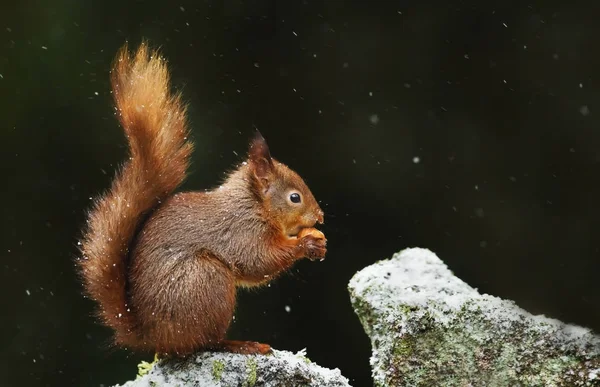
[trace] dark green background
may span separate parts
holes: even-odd
[[[339,367],[355,386],[369,385],[369,342],[351,308],[345,285],[358,269],[408,246],[430,247],[465,281],[484,292],[511,299],[529,310],[600,330],[599,236],[600,116],[600,27],[597,2],[519,1],[478,2],[368,1],[162,1],[4,0],[0,5],[0,220],[1,283],[0,360],[3,386],[101,386],[132,379],[142,357],[108,347],[109,331],[97,325],[91,315],[93,304],[82,297],[73,266],[77,236],[91,197],[107,188],[116,167],[126,155],[124,138],[113,114],[108,81],[111,59],[126,39],[136,46],[143,37],[162,49],[173,69],[173,80],[188,101],[196,148],[193,172],[184,189],[202,189],[216,184],[226,169],[239,160],[256,125],[271,144],[272,153],[304,176],[325,210],[329,252],[323,263],[303,262],[269,287],[242,295],[231,337],[266,341],[278,348],[296,351],[306,347],[309,358],[326,367]]]

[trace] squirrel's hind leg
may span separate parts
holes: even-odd
[[[236,289],[233,274],[229,268],[206,252],[192,256],[179,256],[176,261],[171,257],[157,257],[151,264],[161,264],[160,270],[143,270],[150,265],[139,266],[135,276],[136,280],[145,282],[148,286],[138,286],[134,282],[132,289],[132,299],[135,310],[139,310],[138,318],[143,341],[160,353],[175,355],[186,355],[223,341],[234,313]],[[160,272],[160,276],[152,275]]]

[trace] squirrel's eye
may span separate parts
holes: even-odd
[[[299,194],[295,192],[291,194],[290,195],[290,200],[292,203],[296,203],[296,204],[301,202],[301,198]]]

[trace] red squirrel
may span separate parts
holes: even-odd
[[[189,138],[185,107],[180,94],[171,92],[168,68],[164,60],[144,42],[132,55],[126,45],[118,53],[111,72],[111,83],[118,117],[128,140],[130,156],[115,177],[108,192],[96,200],[89,214],[81,243],[81,257],[77,262],[86,294],[99,304],[99,317],[103,323],[114,330],[114,344],[135,350],[184,355],[203,349],[211,349],[242,353],[269,353],[270,345],[253,342],[224,340],[234,313],[237,286],[252,287],[264,284],[287,269],[300,258],[323,259],[326,253],[326,238],[314,225],[324,221],[324,214],[307,185],[297,173],[271,157],[267,143],[258,131],[249,146],[248,159],[226,177],[222,185],[210,191],[172,193],[186,177],[193,145]]]

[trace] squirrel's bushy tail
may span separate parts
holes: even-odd
[[[81,244],[81,257],[78,262],[86,293],[100,305],[99,313],[104,324],[114,329],[116,342],[126,346],[136,342],[131,332],[135,321],[134,311],[129,309],[126,291],[127,279],[127,256],[138,225],[143,215],[171,194],[185,178],[193,143],[187,140],[186,108],[182,102],[179,94],[172,94],[169,89],[169,74],[165,61],[159,57],[157,52],[151,50],[143,43],[132,57],[126,46],[122,48],[115,61],[111,76],[112,87],[116,106],[116,112],[129,142],[130,156],[116,176],[109,191],[97,200],[88,216],[87,225]]]

